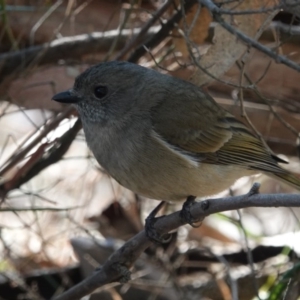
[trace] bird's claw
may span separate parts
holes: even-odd
[[[188,223],[190,225],[194,228],[198,228],[201,225],[203,218],[199,219],[200,218],[196,219],[194,218],[191,213],[191,209],[196,202],[195,199],[197,198],[193,196],[189,196],[183,204],[182,209],[180,213],[181,218],[184,223]]]
[[[165,204],[165,203],[163,200],[149,215],[146,219],[145,222],[145,232],[147,237],[152,241],[156,243],[162,244],[163,243],[167,243],[172,239],[172,235],[170,234],[165,234],[163,235],[159,234],[154,225],[156,225],[155,224],[159,218],[164,218],[162,217],[155,217],[156,215],[159,211]]]

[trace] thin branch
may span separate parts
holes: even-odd
[[[276,111],[272,105],[270,100],[262,95],[259,91],[256,85],[251,79],[247,73],[244,73],[245,78],[246,78],[249,83],[251,87],[250,89],[254,91],[257,97],[265,103],[269,108],[269,109],[274,116],[276,117],[279,122],[283,125],[291,132],[297,137],[299,138],[300,134],[300,132],[294,127],[289,123],[283,119],[281,115]],[[244,67],[238,62],[236,63],[239,69],[241,69]],[[253,128],[260,138],[262,138],[261,134]]]
[[[45,125],[45,127],[41,130],[39,135],[35,138],[27,145],[23,148],[21,147],[28,141],[29,137],[20,145],[18,146],[18,150],[14,153],[4,162],[2,166],[0,166],[0,176],[1,176],[10,169],[18,163],[25,157],[28,152],[32,150],[48,133],[58,126],[60,122],[64,119],[68,117],[73,113],[74,109],[75,108],[69,107],[67,107],[63,112],[50,121],[50,123]]]
[[[300,3],[292,3],[288,4],[286,3],[282,3],[282,4],[271,6],[273,7],[262,7],[259,9],[253,9],[241,10],[237,10],[225,9],[217,7],[218,8],[218,12],[219,14],[232,15],[240,15],[259,14],[266,13],[275,11],[276,10],[292,9],[292,8],[300,6]],[[212,6],[212,12],[215,10]]]
[[[242,231],[245,242],[245,251],[247,255],[247,260],[250,267],[251,272],[251,276],[253,286],[256,296],[259,300],[261,300],[261,298],[259,296],[259,288],[256,279],[256,273],[257,273],[255,269],[253,257],[252,253],[250,249],[248,237],[245,229],[242,222],[242,215],[240,211],[241,210],[237,210],[238,217],[239,217],[237,221],[241,230]]]
[[[142,57],[147,51],[144,49],[150,49],[150,50],[161,42],[168,36],[170,32],[175,26],[176,23],[177,25],[182,18],[184,13],[182,12],[187,11],[197,3],[197,1],[195,0],[186,0],[184,4],[184,7],[177,12],[172,18],[168,20],[155,35],[138,48],[135,51],[128,59],[129,62],[137,62],[141,56]]]
[[[83,208],[83,206],[74,206],[58,208],[56,207],[37,207],[33,206],[31,207],[10,207],[0,208],[0,212],[23,212],[32,211],[30,212],[37,211],[56,211],[54,212],[68,211]]]
[[[138,34],[130,40],[128,44],[118,53],[114,59],[115,60],[119,60],[123,58],[131,49],[138,45],[142,39],[145,39],[145,35],[148,31],[155,23],[167,10],[170,6],[172,4],[173,0],[167,0],[155,13],[151,19],[143,26]]]
[[[239,92],[239,96],[241,107],[241,116],[245,119],[247,123],[252,129],[267,149],[269,148],[259,131],[256,128],[249,117],[247,113],[244,105],[244,101],[243,84],[245,74],[245,63],[243,59],[241,62],[240,80],[239,84],[240,86]]]
[[[199,0],[201,4],[208,8],[211,12],[213,16],[214,19],[223,27],[228,31],[237,37],[248,45],[253,47],[262,52],[266,54],[270,57],[274,59],[277,63],[281,63],[284,64],[297,71],[300,72],[300,65],[282,55],[279,55],[267,47],[263,45],[255,40],[249,37],[239,30],[235,28],[228,23],[224,21],[221,15],[220,9],[210,0]]]
[[[40,66],[50,64],[55,64],[62,59],[67,61],[76,60],[80,61],[81,58],[85,55],[98,52],[99,50],[104,51],[108,50],[112,42],[119,34],[119,30],[110,30],[112,31],[100,32],[94,32],[89,34],[85,34],[57,39],[49,43],[42,45],[30,47],[19,51],[11,52],[0,55],[0,83],[5,77],[22,71],[38,58],[37,63]],[[120,37],[121,41],[118,45],[118,47],[123,45],[130,35],[136,36],[140,31],[139,27],[136,29],[123,29]],[[158,32],[159,26],[151,27],[146,34],[151,37],[157,30]]]
[[[38,153],[38,159],[28,160],[18,171],[13,178],[0,184],[0,200],[3,200],[7,193],[13,189],[17,188],[34,177],[47,167],[61,160],[63,156],[67,151],[74,140],[77,134],[82,127],[80,119],[78,119],[75,123],[71,129],[70,129],[59,138],[56,141],[50,149],[46,152],[44,152],[45,148],[43,143],[40,148],[43,153]]]
[[[152,243],[146,236],[145,231],[141,232],[129,240],[120,248],[110,256],[108,260],[104,263],[100,269],[77,285],[55,298],[55,300],[75,300],[89,294],[98,288],[108,283],[119,281],[124,282],[128,277],[128,271],[125,270],[131,267],[137,259]],[[300,207],[300,194],[258,194],[259,184],[255,183],[248,194],[237,196],[206,200],[194,204],[191,211],[192,217],[196,219],[202,219],[212,214],[232,210],[240,209],[250,207]],[[169,215],[157,218],[154,226],[156,231],[162,235],[172,231],[185,224],[180,215],[180,210]]]

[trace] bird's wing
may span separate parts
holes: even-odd
[[[202,101],[206,95],[200,92],[196,94],[192,93],[184,97],[179,101],[172,101],[172,95],[168,95],[171,97],[163,101],[152,110],[152,120],[154,130],[168,142],[186,151],[200,154],[203,153],[213,153],[219,150],[227,142],[232,138],[232,133],[230,129],[230,126],[224,117],[226,112],[213,101]]]
[[[273,154],[259,139],[255,137],[247,127],[233,116],[218,105],[209,95],[198,90],[199,91],[192,91],[189,97],[182,95],[182,102],[172,101],[171,94],[166,101],[159,102],[161,103],[153,109],[152,114],[153,130],[165,141],[178,149],[182,150],[186,153],[190,153],[192,157],[197,157],[205,163],[227,165],[238,165],[245,168],[278,173],[285,171],[277,165],[277,162],[284,162]]]

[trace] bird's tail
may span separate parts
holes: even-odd
[[[297,177],[297,175],[295,175],[287,171],[286,172],[278,173],[273,173],[273,176],[277,179],[284,182],[289,185],[294,187],[299,190],[300,190],[300,177]]]

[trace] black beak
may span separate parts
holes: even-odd
[[[81,98],[75,95],[73,95],[70,91],[66,91],[57,94],[52,97],[52,100],[54,100],[58,102],[65,103],[76,103],[80,101],[81,99]]]

